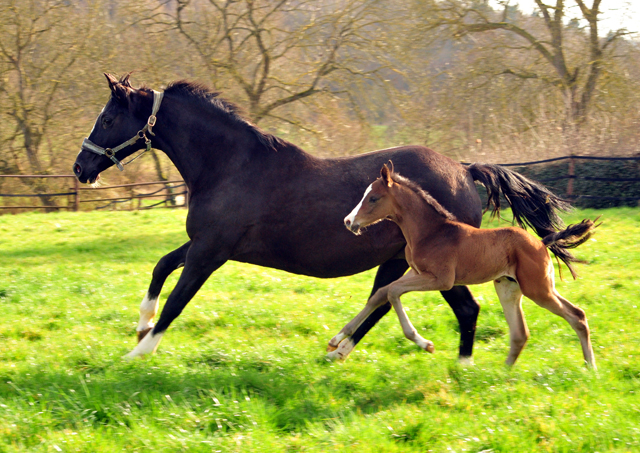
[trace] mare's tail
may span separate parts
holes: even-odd
[[[474,163],[466,167],[474,180],[485,186],[488,195],[487,210],[493,205],[493,216],[497,215],[501,209],[500,194],[504,197],[512,209],[514,220],[523,228],[532,227],[541,238],[564,228],[564,224],[558,215],[558,211],[569,212],[572,208],[569,202],[555,195],[542,185],[506,168],[497,165]]]
[[[560,211],[569,212],[572,208],[569,202],[555,195],[542,185],[506,168],[490,164],[472,163],[467,168],[474,181],[484,184],[488,196],[487,209],[493,208],[493,216],[497,215],[501,208],[500,196],[502,195],[511,207],[514,219],[521,228],[532,227],[541,238],[545,238],[564,228],[564,223],[558,215]],[[575,278],[575,274],[569,263],[577,260],[568,251],[558,246],[549,248],[559,258],[567,264]]]
[[[601,223],[596,224],[599,217],[594,221],[586,219],[578,224],[570,225],[563,230],[545,236],[542,240],[543,244],[556,255],[555,256],[564,262],[569,269],[574,279],[576,278],[576,273],[572,266],[572,262],[579,261],[566,250],[577,247],[585,242],[590,238],[594,231]]]

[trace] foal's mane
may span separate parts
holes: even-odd
[[[213,90],[205,85],[200,83],[184,80],[179,80],[169,84],[165,90],[165,94],[174,95],[184,98],[190,99],[209,109],[213,108],[216,112],[227,119],[231,125],[238,127],[245,128],[255,135],[259,143],[268,149],[276,151],[281,147],[290,145],[288,142],[264,131],[257,127],[244,117],[244,112],[239,106],[221,97],[219,97],[221,93]]]
[[[396,183],[405,187],[406,187],[414,192],[430,205],[440,215],[451,221],[457,221],[456,217],[439,203],[438,201],[425,190],[421,188],[418,184],[403,176],[394,172],[391,175],[391,179]]]

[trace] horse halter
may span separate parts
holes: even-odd
[[[90,141],[89,138],[85,138],[80,149],[90,151],[99,155],[104,155],[113,161],[120,171],[124,171],[123,165],[127,165],[132,162],[143,154],[151,149],[151,141],[146,135],[147,131],[151,136],[156,136],[152,131],[152,127],[155,126],[157,120],[156,116],[163,98],[164,93],[153,90],[154,97],[152,111],[145,125],[135,136],[121,144],[113,148],[103,148]],[[142,153],[123,164],[116,158],[115,154],[126,147],[135,143],[141,139],[145,139],[146,148]]]

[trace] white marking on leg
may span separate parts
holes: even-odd
[[[473,358],[470,356],[460,356],[458,360],[459,364],[462,366],[473,366],[474,364]]]
[[[154,298],[150,298],[148,292],[144,298],[140,306],[140,318],[138,326],[136,330],[139,331],[143,331],[147,329],[151,328],[155,325],[152,321],[156,314],[159,306],[158,297]]]
[[[357,206],[353,209],[351,213],[345,217],[344,221],[345,225],[349,222],[349,224],[353,224],[356,216],[363,204],[368,194],[372,189],[372,184],[370,184],[366,190],[363,196],[363,197]]]
[[[333,361],[346,359],[355,346],[355,342],[351,338],[347,338],[340,343],[338,347],[334,351],[330,352],[326,355],[326,358]]]
[[[163,335],[163,332],[155,334],[151,332],[145,336],[131,352],[122,358],[131,359],[143,356],[147,354],[153,354],[156,350],[161,339]]]
[[[340,332],[335,336],[331,339],[327,347],[327,351],[333,351],[336,349],[339,344],[347,335],[342,332]]]

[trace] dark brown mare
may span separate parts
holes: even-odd
[[[348,229],[359,235],[362,229],[384,219],[390,219],[399,226],[406,240],[405,257],[412,270],[396,281],[380,289],[370,298],[365,307],[329,344],[337,346],[343,338],[350,335],[367,316],[383,303],[391,302],[398,316],[405,336],[430,353],[434,350],[433,343],[420,336],[409,320],[400,301],[400,296],[410,291],[446,291],[457,285],[469,285],[493,281],[510,329],[510,350],[506,363],[511,366],[517,359],[529,336],[521,304],[523,295],[565,319],[576,332],[580,340],[585,361],[589,367],[596,368],[585,312],[565,299],[555,289],[553,263],[546,248],[564,249],[573,248],[585,242],[597,226],[589,219],[538,240],[520,228],[479,229],[460,222],[428,193],[409,180],[395,173],[392,164],[382,166],[380,177],[366,189],[363,199],[343,221]],[[575,277],[571,263],[575,258],[562,258]]]
[[[398,168],[427,190],[461,221],[478,227],[481,221],[481,204],[473,180],[483,182],[496,204],[501,193],[507,198],[519,219],[535,228],[538,234],[545,235],[556,230],[559,225],[555,210],[568,207],[543,187],[501,167],[489,165],[464,166],[427,148],[416,146],[399,147],[342,159],[321,159],[311,156],[294,145],[262,131],[240,116],[236,107],[202,85],[181,81],[170,84],[162,94],[147,88],[132,88],[128,75],[119,80],[106,74],[112,95],[99,115],[89,137],[85,141],[73,167],[74,172],[82,183],[95,182],[100,173],[140,149],[151,139],[154,147],[166,153],[185,180],[190,194],[186,228],[190,241],[160,259],[154,270],[151,283],[141,305],[138,332],[139,343],[130,355],[137,356],[155,351],[163,333],[213,272],[229,259],[316,277],[334,277],[351,275],[378,266],[372,293],[402,276],[408,268],[404,255],[404,240],[400,230],[389,221],[373,227],[368,235],[357,237],[347,231],[342,224],[344,213],[353,207],[366,187],[376,178],[382,164],[392,158]],[[456,287],[442,293],[460,323],[460,357],[471,357],[479,306],[466,287]],[[345,356],[391,307],[387,303],[373,313],[343,345],[341,354]],[[151,322],[157,311],[160,291],[168,275],[181,266],[185,268],[167,300],[155,327]]]

